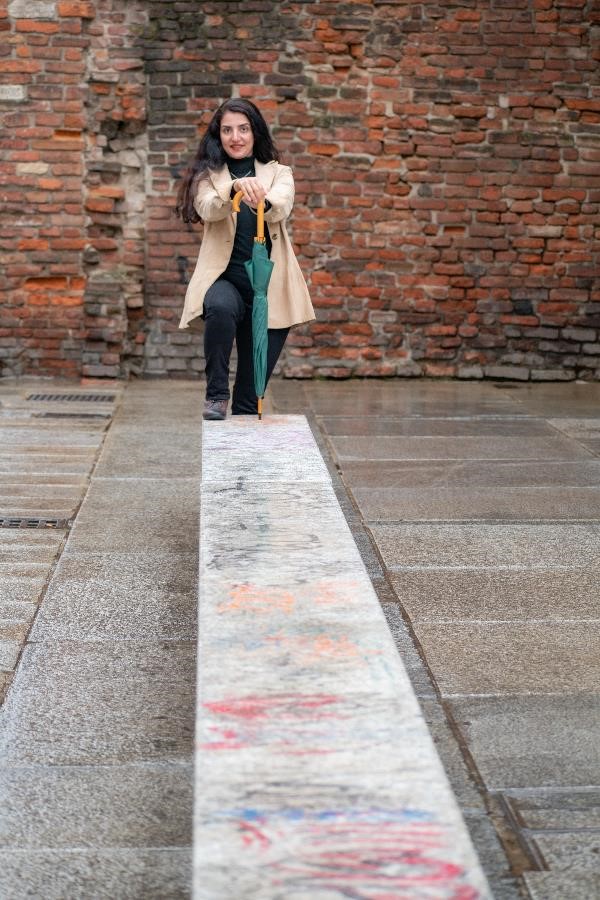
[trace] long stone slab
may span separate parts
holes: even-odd
[[[553,787],[588,786],[597,784],[600,767],[600,702],[597,694],[581,694],[455,698],[447,701],[467,746],[488,789],[494,791]]]
[[[195,643],[190,641],[171,641],[158,643],[150,654],[148,643],[130,641],[124,646],[117,642],[73,643],[28,644],[22,655],[18,675],[0,714],[0,757],[5,768],[28,765],[112,765],[132,761],[183,760],[190,751],[193,714]]]
[[[542,467],[539,462],[528,460],[463,460],[436,460],[350,461],[344,462],[343,471],[344,481],[353,488],[378,489],[453,489],[462,488],[491,490],[516,488],[527,489],[546,487],[558,488],[562,487],[597,488],[600,483],[600,458],[577,461],[563,460],[547,460]]]
[[[189,885],[190,849],[169,847],[167,848],[72,849],[60,850],[0,850],[0,896],[5,900],[21,900],[25,896],[50,900],[64,900],[68,898],[92,898],[100,900],[184,900],[190,896]]]
[[[0,848],[18,850],[84,849],[113,847],[186,846],[191,843],[191,822],[188,814],[191,807],[192,781],[192,767],[191,762],[162,762],[104,766],[43,766],[3,767],[0,771]]]
[[[598,692],[600,681],[600,620],[567,623],[521,622],[516,629],[514,623],[465,622],[453,623],[420,623],[415,626],[417,637],[442,695],[507,694],[551,694],[559,683],[563,693],[581,694]]]
[[[330,438],[334,450],[340,461],[369,459],[378,460],[412,459],[417,460],[509,459],[566,460],[593,458],[593,453],[567,437],[561,436],[510,436],[506,437],[492,436],[396,436],[383,435],[374,437],[356,436]]]
[[[384,561],[390,570],[423,569],[465,570],[496,569],[552,569],[597,568],[600,564],[600,523],[571,523],[517,524],[457,523],[389,524],[373,525],[372,531]]]
[[[353,488],[353,494],[365,517],[370,520],[389,521],[466,520],[495,520],[510,521],[528,519],[581,519],[596,520],[600,518],[600,487],[568,488],[549,487],[545,490],[534,488],[495,488],[480,489],[462,488],[448,489],[439,487],[411,489],[377,488]]]
[[[600,622],[600,580],[597,567],[585,569],[547,570],[495,570],[443,569],[437,572],[429,569],[399,571],[392,573],[391,580],[398,598],[413,623],[427,622],[478,621],[524,622],[532,620],[557,622],[590,620]]]
[[[338,896],[410,895],[435,898],[491,896],[419,706],[306,420],[301,416],[267,416],[262,422],[244,416],[204,426],[201,506],[199,644],[195,793],[195,897],[293,898],[297,900],[324,900]]]
[[[197,478],[184,478],[141,479],[131,478],[94,478],[80,510],[69,539],[70,552],[131,552],[151,549],[176,552],[195,550],[197,545],[198,491]],[[189,502],[192,496],[196,502]]]
[[[320,417],[320,423],[329,436],[392,436],[396,435],[418,437],[499,436],[503,437],[512,436],[556,436],[555,430],[546,422],[540,418],[490,417],[426,417],[415,418],[403,416],[337,416],[333,417]]]
[[[63,553],[45,597],[31,634],[31,641],[73,640],[77,641],[144,640],[194,640],[196,636],[196,620],[197,554],[138,551],[131,553]]]

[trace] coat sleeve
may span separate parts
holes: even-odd
[[[194,205],[197,212],[204,222],[213,222],[225,219],[231,212],[231,201],[230,197],[233,184],[233,180],[228,180],[219,185],[219,190],[215,187],[210,177],[203,177],[198,183]]]
[[[295,189],[292,171],[288,166],[280,166],[272,185],[266,196],[266,200],[270,203],[270,207],[265,213],[265,221],[273,223],[287,219],[291,212],[294,203]]]

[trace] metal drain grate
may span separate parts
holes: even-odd
[[[27,401],[48,402],[98,402],[103,403],[114,402],[116,394],[74,394],[76,393],[69,394],[65,393],[61,394],[41,394],[32,394],[27,397]]]
[[[26,529],[65,528],[69,527],[69,521],[50,518],[28,517],[4,517],[0,516],[0,528]]]

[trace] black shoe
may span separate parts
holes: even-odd
[[[226,417],[228,404],[228,400],[210,400],[206,399],[204,405],[203,420],[224,420]]]

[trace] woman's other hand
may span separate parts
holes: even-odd
[[[245,203],[251,207],[256,208],[260,202],[265,200],[266,195],[266,191],[260,181],[255,177],[244,177],[246,178],[237,179],[233,182],[233,186],[236,193],[242,190],[242,198]]]

